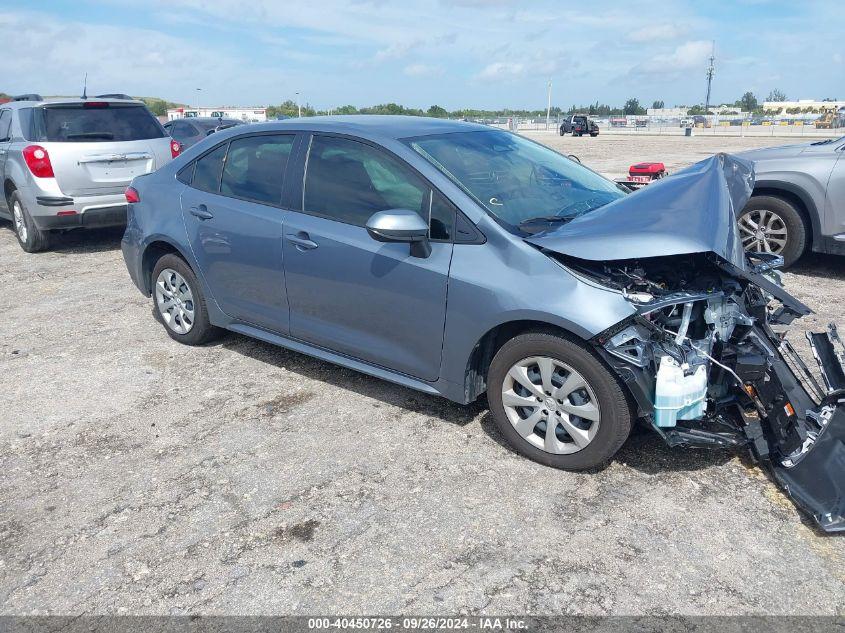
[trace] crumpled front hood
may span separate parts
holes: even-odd
[[[712,252],[742,270],[746,270],[746,262],[736,222],[737,213],[743,208],[750,197],[754,187],[754,168],[752,162],[727,154],[718,154],[614,202],[551,230],[525,238],[527,242],[554,252],[586,260],[607,261]]]

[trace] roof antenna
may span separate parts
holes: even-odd
[[[87,71],[84,75],[84,81],[82,99],[87,99]]]

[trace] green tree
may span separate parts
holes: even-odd
[[[352,105],[345,105],[334,109],[334,113],[341,115],[350,115],[358,113],[358,108]]]
[[[427,114],[429,117],[444,118],[448,117],[448,113],[446,109],[437,105],[433,105],[428,108]]]
[[[655,100],[652,105],[653,110],[654,109],[662,109],[665,107],[664,102],[663,100]]]
[[[742,110],[749,112],[753,112],[757,110],[759,105],[756,96],[751,92],[749,91],[744,94],[740,100],[736,105],[741,106]]]
[[[775,89],[771,91],[765,101],[774,102],[782,102],[787,101],[787,96],[783,92],[778,89]]]
[[[645,109],[640,106],[638,99],[634,98],[629,98],[626,102],[623,108],[623,114],[628,115],[637,115],[646,113]]]

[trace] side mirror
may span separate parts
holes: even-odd
[[[366,228],[373,239],[383,242],[402,242],[411,244],[411,255],[418,257],[428,257],[432,251],[428,238],[429,226],[418,213],[404,209],[391,209],[373,214],[366,223]]]

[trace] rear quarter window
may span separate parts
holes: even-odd
[[[90,106],[83,104],[68,106],[50,106],[34,109],[31,118],[31,140],[46,142],[88,142],[133,141],[162,138],[166,136],[166,132],[158,121],[145,106],[124,106],[120,105]]]

